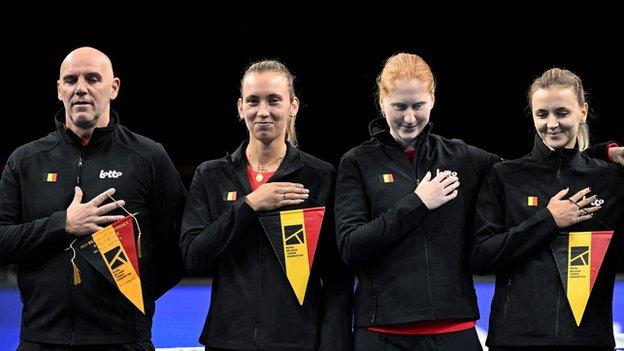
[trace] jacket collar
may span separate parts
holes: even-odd
[[[533,150],[531,151],[530,157],[540,162],[540,163],[557,164],[565,165],[576,164],[581,161],[582,157],[580,152],[576,146],[571,149],[564,148],[552,150],[545,144],[538,134],[535,134]]]
[[[110,119],[109,124],[105,127],[99,128],[95,128],[87,146],[96,145],[110,139],[113,131],[115,131],[119,125],[119,117],[117,113],[111,109],[110,114]],[[65,125],[65,109],[60,109],[55,116],[55,123],[58,134],[65,142],[81,146],[81,138]]]

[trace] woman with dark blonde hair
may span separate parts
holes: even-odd
[[[614,350],[612,307],[614,282],[618,260],[624,248],[624,171],[621,166],[591,158],[580,152],[589,146],[587,121],[589,108],[581,80],[577,75],[565,69],[553,68],[545,72],[532,83],[528,96],[536,133],[532,152],[522,158],[497,164],[490,172],[479,195],[475,225],[476,233],[472,256],[474,267],[480,273],[496,273],[496,288],[490,316],[487,346],[496,351],[536,349],[545,350]]]
[[[223,158],[205,162],[198,167],[193,180],[183,220],[181,246],[187,269],[192,273],[212,275],[213,280],[211,306],[200,340],[210,350],[350,350],[352,277],[337,253],[333,223],[333,187],[336,174],[332,166],[298,149],[294,126],[300,100],[295,96],[292,75],[284,65],[274,60],[256,62],[246,70],[241,82],[241,95],[238,101],[238,111],[249,132],[249,138],[234,152]]]

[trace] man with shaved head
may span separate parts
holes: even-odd
[[[116,99],[120,85],[119,78],[114,77],[112,64],[109,58],[97,49],[86,47],[73,50],[65,59],[61,65],[59,79],[57,83],[58,97],[63,103],[65,108],[65,125],[84,140],[88,140],[96,127],[107,127],[110,121],[110,101]]]
[[[179,224],[187,195],[178,173],[161,145],[122,126],[117,115],[109,105],[119,94],[120,80],[115,77],[110,59],[98,49],[83,47],[73,51],[63,60],[57,85],[58,97],[65,107],[55,115],[56,130],[44,137],[19,147],[10,155],[0,181],[0,265],[18,264],[18,281],[23,307],[19,350],[154,350],[151,340],[151,326],[155,300],[178,282],[182,273],[182,261],[178,250]],[[136,307],[80,253],[76,254],[76,239],[90,235],[130,213],[135,215],[135,236],[140,233],[141,239],[136,242],[145,313]]]

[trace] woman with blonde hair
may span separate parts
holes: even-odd
[[[197,168],[191,187],[183,220],[181,246],[187,269],[192,273],[212,275],[213,281],[211,306],[200,340],[210,350],[350,350],[352,277],[337,253],[333,223],[332,207],[335,172],[333,166],[298,149],[294,126],[300,100],[295,96],[292,75],[284,65],[274,59],[251,64],[242,78],[238,110],[240,118],[246,125],[249,137],[236,151],[222,158],[205,162]],[[298,211],[314,211],[315,216],[298,223]]]
[[[624,248],[624,167],[591,158],[582,153],[588,146],[588,105],[581,80],[577,75],[565,69],[553,68],[545,72],[532,83],[528,96],[536,133],[533,150],[522,158],[497,164],[490,172],[479,195],[477,206],[476,233],[472,256],[474,267],[479,273],[496,273],[496,288],[490,316],[488,346],[495,351],[536,349],[545,350],[613,350],[612,305],[616,264]]]

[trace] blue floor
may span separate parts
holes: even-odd
[[[177,286],[158,301],[153,330],[153,342],[158,347],[199,346],[197,339],[200,333],[208,310],[211,290],[209,285],[202,285],[198,286]],[[14,350],[18,342],[21,305],[18,291],[14,289],[0,289],[0,350]],[[478,323],[478,327],[487,330],[489,310],[494,287],[492,283],[477,283],[476,286],[482,318]],[[624,282],[620,281],[616,283],[614,294],[614,322],[624,327]]]

